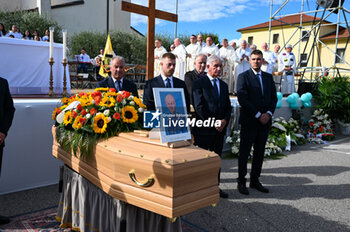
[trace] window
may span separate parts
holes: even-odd
[[[300,57],[300,67],[307,67],[307,54],[305,53],[303,54],[301,54]]]
[[[345,52],[345,48],[338,48],[336,52],[336,54],[343,58],[344,58]],[[344,61],[337,56],[336,59],[336,63],[344,63]]]
[[[248,38],[248,42],[251,46],[253,43],[253,36],[249,36]]]
[[[279,42],[279,34],[273,34],[273,44],[278,44]]]
[[[302,31],[302,41],[308,41],[308,40],[310,36],[311,35],[307,33],[309,33],[309,31]]]

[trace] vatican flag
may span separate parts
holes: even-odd
[[[109,66],[112,59],[114,55],[111,42],[110,35],[108,35],[108,36],[105,47],[104,52],[104,54],[101,61],[101,66],[99,71],[99,75],[100,75],[106,78],[107,77],[108,77],[110,71],[110,67]]]

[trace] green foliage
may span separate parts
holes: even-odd
[[[113,49],[116,55],[124,56],[126,63],[139,64],[145,64],[146,62],[147,46],[145,37],[141,37],[132,33],[129,33],[118,31],[114,32],[111,32],[110,35]],[[87,31],[75,34],[69,39],[70,57],[72,58],[81,52],[81,48],[84,47],[91,58],[93,58],[100,53],[100,49],[105,47],[107,37],[105,33],[93,32],[85,32]]]
[[[202,34],[203,40],[205,42],[207,37],[210,36],[212,37],[214,45],[215,44],[216,44],[220,43],[219,38],[219,36],[217,34],[209,32],[201,32],[197,34]]]
[[[339,120],[346,123],[350,123],[350,81],[348,77],[338,76],[334,78],[323,77],[319,83],[318,88],[318,94],[314,96],[318,104],[317,107],[324,110],[324,112],[328,114],[333,121]]]
[[[5,26],[6,32],[10,32],[12,25],[16,25],[20,30],[21,33],[24,34],[25,30],[29,30],[31,33],[35,30],[38,30],[40,38],[44,36],[45,30],[49,29],[49,27],[54,27],[55,30],[54,35],[54,41],[62,42],[61,26],[59,26],[57,22],[45,16],[41,15],[37,12],[20,11],[12,12],[0,11],[0,20]]]

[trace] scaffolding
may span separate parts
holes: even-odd
[[[346,49],[350,38],[350,32],[349,23],[347,20],[346,13],[350,14],[350,11],[343,6],[344,1],[339,0],[339,4],[337,7],[320,9],[318,4],[316,10],[313,10],[304,12],[304,0],[301,0],[301,8],[300,12],[296,13],[276,16],[288,3],[291,0],[285,0],[281,6],[273,13],[273,0],[271,0],[270,8],[269,29],[269,38],[268,42],[269,48],[271,43],[272,21],[275,20],[281,22],[282,31],[283,33],[283,25],[287,25],[297,28],[294,32],[281,48],[280,52],[284,50],[285,46],[289,43],[296,33],[299,31],[299,39],[293,46],[294,49],[298,44],[298,55],[297,59],[298,61],[297,70],[302,73],[301,79],[312,82],[317,80],[319,76],[323,76],[328,73],[333,72],[333,75],[340,75],[340,72],[345,73],[350,73],[350,63],[345,60]],[[336,25],[335,47],[335,51],[320,40],[319,35],[321,26],[325,26],[327,25]],[[346,25],[346,29],[349,34],[346,43],[343,56],[337,55],[340,26],[344,29],[341,25]],[[334,61],[332,66],[328,67],[324,67],[321,62],[320,56],[319,45],[328,49],[334,56]],[[301,67],[301,54],[305,54],[311,35],[313,39],[311,47],[307,57],[306,67]],[[314,13],[313,21],[310,29],[307,29],[311,26],[303,27],[303,15]],[[282,19],[287,16],[292,16],[294,15],[300,15],[300,22],[296,24],[285,22]],[[337,23],[325,23],[324,21],[333,14],[337,14]],[[312,60],[311,64],[314,65],[314,58],[317,51],[319,66],[308,67],[310,56]],[[337,60],[341,60],[349,68],[337,67]],[[301,42],[307,37],[306,45],[303,49],[303,53],[301,53]],[[316,17],[318,13],[322,13],[322,17],[316,21]],[[311,74],[308,79],[305,75],[306,72]],[[343,15],[344,21],[340,21],[340,16]],[[303,36],[303,30],[307,30],[307,31]]]

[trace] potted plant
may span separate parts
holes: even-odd
[[[318,86],[318,91],[315,97],[317,104],[317,108],[323,109],[325,113],[329,115],[332,121],[336,123],[341,133],[346,135],[350,135],[350,80],[348,77],[339,75],[336,77],[323,77],[320,82]]]

